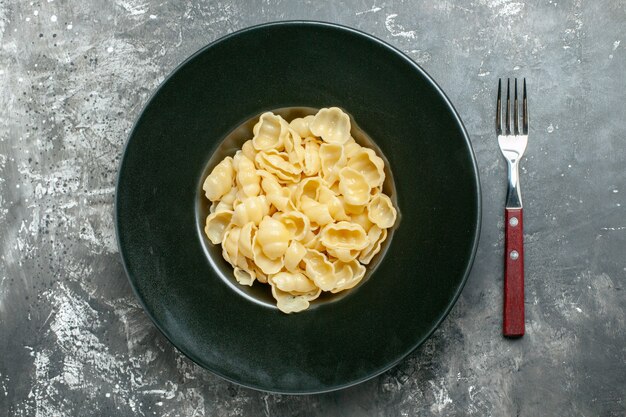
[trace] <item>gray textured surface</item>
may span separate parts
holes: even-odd
[[[623,0],[517,2],[509,0],[476,0],[464,3],[348,0],[335,3],[270,0],[256,4],[244,1],[66,0],[0,1],[0,296],[0,415],[31,416],[130,416],[134,415],[197,416],[375,416],[514,415],[623,416],[626,412],[626,335],[625,316],[626,244],[626,124],[623,110],[626,97],[626,4]],[[367,31],[402,49],[429,72],[446,91],[465,122],[477,155],[483,183],[484,225],[475,267],[461,298],[444,324],[424,346],[394,369],[362,385],[331,394],[295,397],[269,395],[234,386],[204,371],[182,356],[156,331],[131,294],[116,247],[113,225],[113,201],[116,172],[127,133],[151,92],[176,65],[206,43],[235,30],[261,22],[296,18],[309,18],[337,22]],[[504,163],[497,150],[493,129],[495,84],[498,76],[526,76],[529,80],[531,121],[530,144],[523,164],[527,289],[527,336],[519,341],[504,340],[500,335],[502,284],[502,206],[505,195]]]

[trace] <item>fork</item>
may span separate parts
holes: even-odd
[[[505,211],[505,249],[503,325],[503,336],[508,337],[520,337],[524,335],[525,329],[524,294],[524,255],[523,232],[523,209],[520,190],[519,177],[519,162],[523,155],[527,145],[528,137],[528,118],[526,84],[525,77],[523,83],[521,130],[519,124],[517,81],[516,77],[513,106],[513,131],[511,127],[510,79],[507,79],[507,93],[505,107],[504,134],[502,125],[501,78],[498,83],[496,119],[496,132],[499,146],[502,153],[507,162],[508,180],[508,187]]]

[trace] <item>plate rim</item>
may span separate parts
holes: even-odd
[[[447,317],[458,300],[466,284],[475,261],[480,239],[482,224],[482,192],[476,156],[468,132],[456,109],[444,91],[424,69],[401,50],[379,38],[360,30],[341,24],[318,20],[295,19],[291,20],[274,21],[248,26],[220,37],[203,46],[176,66],[161,82],[146,101],[134,122],[125,141],[118,167],[115,190],[114,219],[117,244],[124,271],[136,299],[159,332],[170,342],[173,347],[200,367],[225,380],[243,387],[262,392],[285,395],[311,395],[332,392],[355,386],[378,376],[396,366],[429,339]],[[469,259],[459,286],[444,310],[435,321],[431,329],[404,352],[398,355],[397,359],[362,377],[345,383],[322,389],[285,391],[269,389],[260,385],[245,383],[234,379],[208,366],[201,360],[175,343],[153,314],[135,285],[135,279],[129,271],[123,247],[120,240],[120,224],[118,220],[120,199],[118,190],[121,182],[121,175],[127,155],[127,149],[132,138],[145,111],[169,80],[191,61],[209,49],[238,35],[263,28],[269,28],[276,26],[305,26],[335,29],[363,37],[394,53],[421,75],[441,97],[450,110],[461,132],[470,154],[476,189],[476,226],[472,238],[473,242]]]

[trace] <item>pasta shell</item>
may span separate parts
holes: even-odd
[[[252,161],[254,161],[256,156],[258,152],[254,147],[252,140],[247,140],[242,146],[242,154]]]
[[[252,221],[257,226],[265,216],[269,214],[269,203],[264,195],[259,196],[246,198],[239,204],[235,206],[232,221],[237,226],[242,227]]]
[[[312,177],[308,178],[305,178],[298,183],[293,194],[293,200],[299,208],[301,205],[303,196],[312,200],[317,200],[318,196],[318,191],[320,187],[324,186],[322,179],[318,177]]]
[[[238,152],[233,159],[237,172],[236,178],[238,185],[242,190],[245,196],[253,197],[258,195],[261,189],[260,182],[260,177],[257,172],[254,162],[240,152]]]
[[[306,249],[303,244],[297,241],[293,240],[290,244],[285,253],[284,258],[284,265],[288,272],[293,272],[299,269],[299,265],[303,258],[306,253]]]
[[[319,152],[323,177],[328,185],[332,185],[337,180],[338,174],[340,169],[346,166],[347,162],[347,158],[344,152],[343,146],[335,143],[325,143],[320,146],[320,150]]]
[[[350,139],[350,134],[351,126],[349,116],[340,109],[335,107],[320,109],[310,124],[310,131],[316,136],[321,137],[323,141],[327,143],[344,144]]]
[[[344,143],[344,151],[347,158],[350,159],[360,151],[360,150],[364,149],[363,147],[354,141],[354,139],[350,139],[345,145]]]
[[[253,134],[252,145],[257,151],[282,150],[285,136],[287,135],[289,126],[281,117],[270,112],[266,112],[261,115],[258,121],[253,128]]]
[[[253,270],[247,269],[243,269],[235,266],[233,273],[236,279],[239,284],[244,285],[252,286],[255,280],[256,276]]]
[[[231,190],[234,176],[234,171],[232,161],[233,161],[232,157],[227,157],[219,163],[206,178],[203,184],[203,189],[207,198],[211,201],[216,201]]]
[[[308,309],[311,301],[319,297],[321,291],[319,288],[315,291],[306,294],[290,293],[282,291],[275,286],[271,284],[272,294],[277,303],[277,308],[284,313],[288,314],[302,311]]]
[[[300,179],[300,175],[302,171],[301,167],[297,167],[290,162],[288,154],[274,150],[270,150],[257,153],[255,160],[258,167],[267,171],[275,176],[279,182],[290,182],[295,183]]]
[[[305,237],[306,233],[311,229],[310,221],[308,217],[302,213],[294,210],[295,211],[284,212],[278,213],[273,217],[280,221],[287,229],[289,232],[291,240],[292,239],[300,240]]]
[[[362,148],[354,155],[353,155],[347,163],[347,166],[361,173],[366,179],[371,188],[382,186],[385,179],[384,166],[384,161],[379,157],[375,153],[372,149]]]
[[[320,240],[323,245],[330,249],[357,250],[359,251],[368,246],[368,236],[364,230],[360,225],[345,221],[326,225],[320,232]]]
[[[238,246],[241,253],[248,258],[253,259],[254,255],[253,250],[253,240],[256,233],[258,229],[254,222],[249,222],[242,227],[239,236]]]
[[[268,216],[266,216],[261,222],[258,230],[255,236],[256,242],[261,245],[263,252],[269,259],[274,260],[283,256],[288,247],[290,235],[286,226],[281,222]]]
[[[297,132],[299,136],[305,138],[313,135],[310,130],[310,123],[313,121],[314,117],[312,114],[303,118],[296,118],[291,121],[289,125],[293,130]]]
[[[219,211],[211,214],[207,217],[204,231],[210,241],[214,244],[218,244],[222,243],[226,230],[230,223],[233,215],[233,211]]]
[[[320,203],[308,197],[304,196],[301,198],[300,207],[302,212],[307,216],[308,216],[312,224],[315,224],[321,226],[334,222],[334,220],[329,211],[328,206]]]
[[[368,205],[368,218],[375,224],[382,229],[391,227],[395,223],[397,216],[397,212],[389,197],[382,193],[380,193],[374,196]]]
[[[311,138],[307,138],[304,142],[304,149],[303,172],[307,176],[312,176],[317,175],[321,168],[321,162],[319,153],[320,149],[320,145],[315,139]]]
[[[318,196],[317,200],[322,204],[326,205],[330,214],[334,220],[339,221],[346,220],[350,220],[350,217],[346,214],[344,204],[334,192],[327,187],[323,186],[317,191]]]
[[[359,213],[350,215],[350,221],[353,223],[358,224],[367,232],[370,230],[373,225],[374,224],[370,221],[368,216],[367,209],[365,208]],[[359,206],[362,207],[364,206]]]
[[[317,288],[313,281],[306,277],[303,273],[297,271],[295,272],[280,272],[270,277],[270,279],[275,286],[282,291],[292,293],[308,293],[317,291]]]
[[[353,261],[346,263],[340,261],[336,261],[333,266],[337,279],[335,286],[331,291],[333,293],[337,293],[354,287],[362,280],[367,269],[357,261]]]
[[[369,243],[367,247],[363,249],[358,259],[360,262],[366,265],[370,263],[372,259],[376,254],[380,252],[382,244],[387,238],[387,229],[381,229],[375,225],[371,227],[368,233],[368,239]]]
[[[319,251],[308,249],[303,259],[306,266],[306,274],[315,284],[319,288],[324,291],[329,291],[335,287],[336,278],[334,273],[333,266],[325,255]]]
[[[238,241],[239,239],[240,228],[236,227],[231,227],[225,232],[224,237],[222,241],[222,254],[225,260],[226,260],[234,267],[240,266],[239,255]],[[244,262],[243,267],[247,266]]]
[[[356,259],[359,255],[361,251],[354,249],[332,248],[326,248],[328,254],[334,257],[343,262],[348,262]]]
[[[275,259],[271,259],[264,254],[261,244],[258,241],[258,231],[253,240],[253,260],[255,264],[264,274],[269,275],[277,273],[283,268],[284,264],[283,258],[279,257]]]
[[[304,148],[302,144],[301,136],[295,131],[293,129],[289,129],[289,133],[286,137],[284,145],[285,151],[288,155],[290,163],[296,166],[302,167],[304,162],[304,156],[305,152]]]
[[[344,197],[344,201],[352,205],[363,205],[367,204],[370,198],[370,186],[364,176],[354,169],[346,167],[341,170],[339,174],[339,190]]]

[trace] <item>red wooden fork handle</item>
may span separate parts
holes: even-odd
[[[523,233],[523,210],[520,208],[505,208],[505,265],[504,288],[503,331],[504,337],[520,337],[524,335],[525,331],[524,296],[524,256]]]

